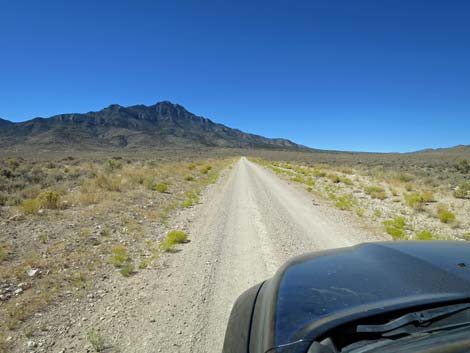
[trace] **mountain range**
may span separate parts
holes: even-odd
[[[149,106],[143,105],[137,105],[125,107],[115,104],[109,106],[99,111],[84,113],[62,114],[46,118],[36,118],[23,122],[14,123],[4,119],[0,119],[0,147],[5,148],[19,146],[26,146],[48,148],[56,148],[65,147],[82,149],[111,148],[119,148],[136,149],[154,147],[182,146],[187,147],[219,147],[262,148],[298,150],[307,148],[286,139],[278,138],[270,138],[248,133],[216,123],[209,119],[193,114],[180,105],[164,101]]]

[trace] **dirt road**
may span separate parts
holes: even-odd
[[[226,323],[233,303],[237,296],[247,288],[271,276],[282,263],[291,257],[308,251],[345,246],[372,239],[355,234],[349,225],[341,223],[335,214],[325,215],[306,192],[295,188],[269,171],[242,158],[210,192],[201,206],[196,210],[190,227],[191,243],[181,246],[181,251],[168,257],[168,268],[161,273],[152,290],[145,292],[154,299],[135,316],[142,324],[137,345],[135,337],[129,337],[127,344],[122,341],[123,351],[136,352],[185,352],[216,353],[221,351]]]
[[[226,325],[232,304],[241,293],[251,286],[273,275],[280,265],[293,256],[310,251],[353,245],[360,242],[377,240],[353,224],[344,212],[322,205],[320,201],[314,201],[312,194],[280,178],[270,171],[242,158],[203,194],[200,204],[177,215],[172,226],[187,229],[191,242],[177,246],[177,252],[163,255],[157,268],[143,271],[125,281],[119,280],[102,300],[90,304],[89,315],[81,319],[70,319],[74,324],[64,330],[68,333],[55,341],[57,352],[84,352],[83,331],[86,326],[92,324],[97,326],[114,351],[129,353],[175,352],[214,353],[221,352]]]

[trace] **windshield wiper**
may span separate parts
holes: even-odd
[[[470,308],[470,304],[467,303],[463,304],[459,304],[430,309],[406,314],[385,324],[377,325],[358,325],[355,332],[362,333],[383,333],[394,330],[411,323],[416,323],[420,325],[448,315],[456,313]]]

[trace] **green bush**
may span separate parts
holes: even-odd
[[[121,267],[119,272],[125,277],[129,277],[134,271],[135,269],[133,263],[129,261],[126,261]]]
[[[123,265],[127,260],[128,259],[127,252],[126,248],[122,246],[117,246],[113,248],[112,249],[111,253],[110,261],[114,266],[119,268],[123,266]]]
[[[315,180],[314,182],[313,178],[310,177],[305,180],[305,184],[310,187],[314,186],[315,184]]]
[[[427,230],[424,230],[416,232],[415,239],[418,240],[433,240],[437,238],[431,231]]]
[[[461,183],[455,189],[453,194],[455,198],[460,198],[464,199],[466,198],[470,198],[470,181],[466,181]]]
[[[395,218],[383,221],[383,225],[385,226],[385,231],[389,234],[395,239],[401,239],[405,237],[405,233],[404,228],[405,230],[406,221],[404,217],[397,217]]]
[[[351,210],[353,206],[354,202],[353,196],[349,194],[347,195],[341,195],[336,198],[335,207],[341,210]]]
[[[44,191],[39,194],[37,198],[40,206],[40,208],[49,209],[58,209],[60,206],[60,196],[57,192],[51,191]]]
[[[157,184],[156,184],[155,188],[158,192],[163,193],[167,191],[168,187],[168,185],[164,183],[159,183]]]
[[[405,193],[404,196],[407,205],[417,210],[422,210],[424,206],[425,202],[423,195],[419,193],[414,192],[416,193]]]
[[[450,211],[444,206],[440,206],[437,211],[437,213],[439,220],[443,223],[451,223],[451,222],[456,220],[456,218],[455,214]]]
[[[373,198],[384,200],[386,197],[386,192],[384,188],[380,186],[376,186],[372,185],[370,186],[366,186],[364,189],[365,193]]]
[[[166,252],[171,250],[175,244],[187,242],[187,235],[184,231],[178,230],[172,230],[167,233],[166,237],[160,244],[160,248],[161,250]]]

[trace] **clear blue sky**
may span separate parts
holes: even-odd
[[[0,117],[15,121],[62,113],[98,110],[112,103],[124,105],[148,104],[166,99],[181,104],[194,113],[243,130],[271,137],[285,137],[309,146],[330,149],[382,151],[405,151],[470,143],[470,1],[384,0],[231,1],[227,0],[115,1],[90,0],[70,1],[1,1],[0,10]]]

